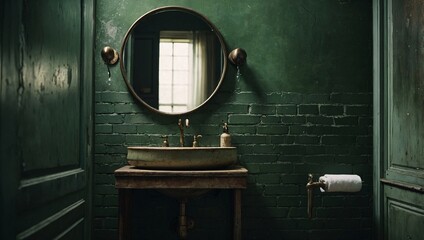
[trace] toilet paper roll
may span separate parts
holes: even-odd
[[[362,186],[362,182],[361,177],[357,175],[337,174],[324,174],[326,175],[319,177],[319,181],[325,184],[325,188],[320,188],[321,192],[357,192],[361,190]]]

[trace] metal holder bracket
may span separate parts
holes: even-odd
[[[314,188],[325,188],[326,185],[322,182],[313,182],[313,176],[312,174],[308,174],[308,182],[306,185],[307,192],[308,198],[308,207],[307,211],[309,219],[310,218],[312,218],[313,200],[313,192]]]

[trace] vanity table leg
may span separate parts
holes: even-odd
[[[239,240],[243,239],[241,237],[241,189],[234,189],[234,234],[234,240]]]
[[[120,189],[118,190],[119,196],[119,240],[127,240],[131,239],[131,209],[132,205],[131,204],[132,190],[130,189]]]

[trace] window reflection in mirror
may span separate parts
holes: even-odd
[[[193,86],[193,68],[190,63],[193,61],[193,44],[191,32],[171,32],[161,31],[160,34],[159,59],[159,110],[166,112],[182,112],[187,111],[190,100],[188,96],[188,89]]]
[[[159,62],[159,110],[166,112],[184,112],[201,104],[214,90],[215,84],[208,84],[208,79],[219,79],[215,74],[215,67],[216,63],[212,62],[215,58],[208,60],[208,56],[213,56],[215,49],[215,35],[207,31],[194,31],[190,32],[184,31],[175,31],[171,32],[165,31],[160,31]]]

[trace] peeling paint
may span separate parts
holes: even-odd
[[[41,83],[40,86],[40,90],[43,92],[45,89],[45,87],[43,83]]]
[[[18,103],[17,101],[18,108],[22,108],[22,101],[24,90],[25,90],[24,85],[24,79],[23,75],[24,67],[24,53],[26,49],[25,33],[25,29],[23,24],[21,24],[21,30],[19,33],[19,50],[20,52],[18,60],[19,71],[18,78],[18,87],[17,91],[18,99]]]
[[[23,85],[19,84],[18,91],[17,89],[18,97],[18,108],[21,108],[22,106],[22,101],[24,89]]]
[[[68,79],[67,83],[68,89],[71,85],[72,81],[72,68],[68,66],[68,72],[67,76],[68,74],[67,79]]]
[[[61,87],[65,87],[65,86],[69,88],[72,82],[72,69],[67,65],[63,65],[65,66],[59,66],[56,68],[52,78],[54,85]]]
[[[109,21],[105,23],[105,30],[107,34],[110,38],[115,39],[116,37],[116,33],[117,35],[118,28],[114,25],[112,20],[109,20]]]

